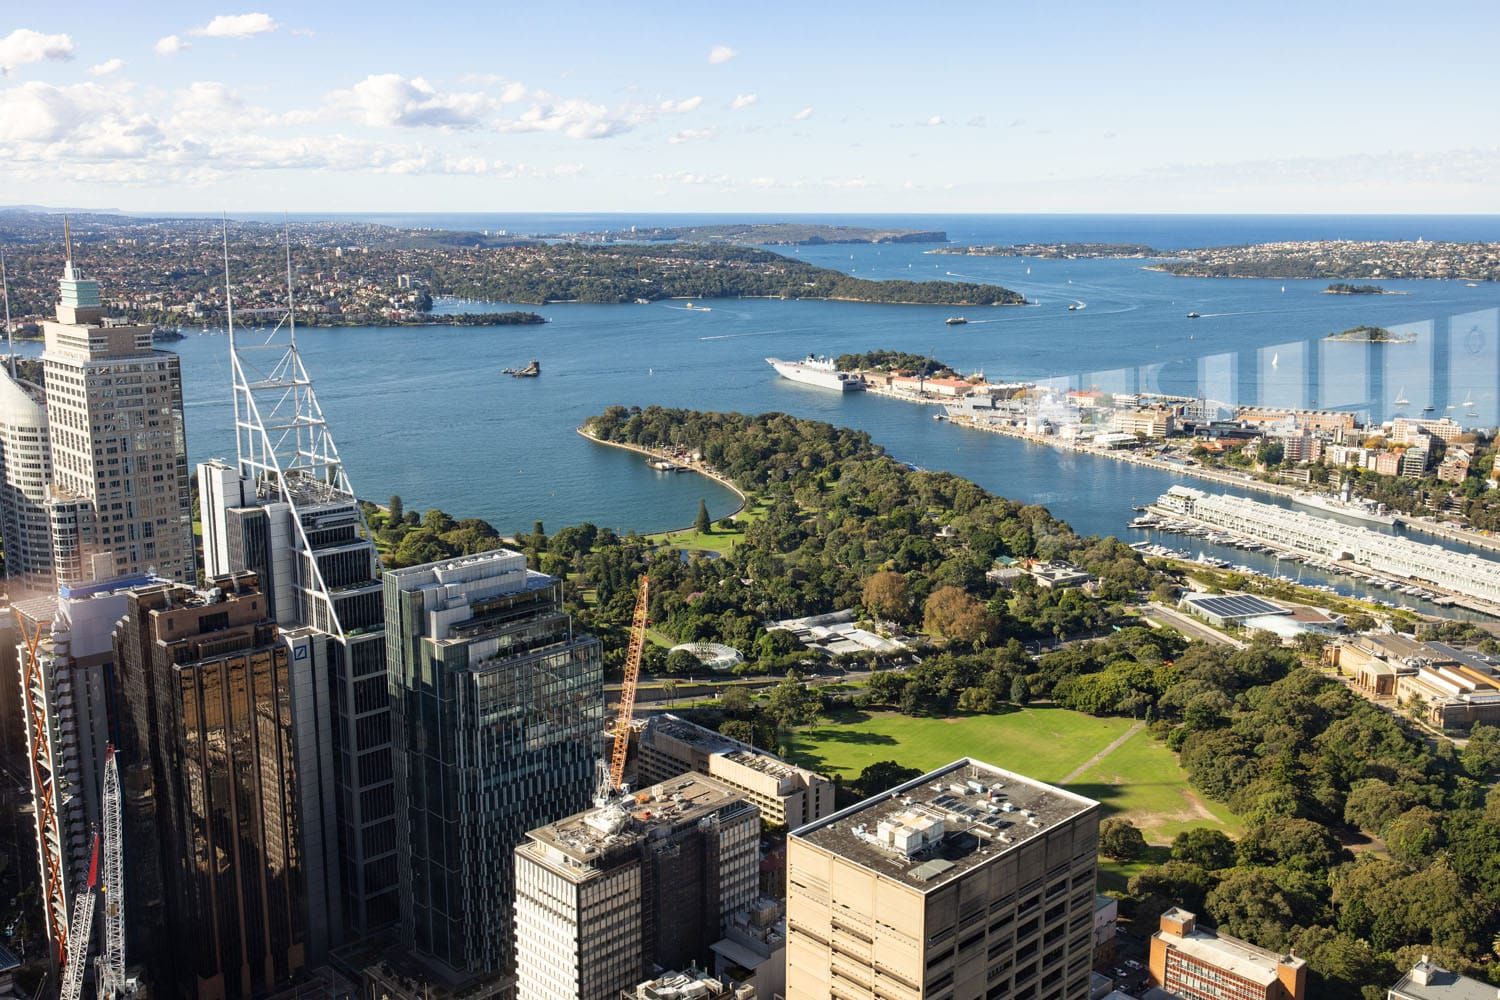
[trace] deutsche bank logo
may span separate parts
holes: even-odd
[[[303,660],[307,658],[308,650],[308,646],[297,646],[294,651],[294,660]]]

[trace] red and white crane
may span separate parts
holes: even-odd
[[[80,1000],[86,956],[89,950],[96,896],[95,891],[98,875],[100,856],[100,835],[95,833],[87,884],[77,895],[67,938],[66,961],[58,1000]]]
[[[120,785],[113,745],[107,747],[101,801],[101,833],[95,833],[87,884],[77,896],[67,939],[67,953],[59,1000],[81,1000],[84,971],[92,937],[92,925],[97,896],[104,896],[104,946],[96,961],[96,996],[102,1000],[116,1000],[135,994],[135,983],[126,980],[124,954],[124,900],[122,827]]]

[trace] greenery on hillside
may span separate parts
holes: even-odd
[[[565,245],[492,252],[460,268],[446,268],[441,258],[431,260],[421,278],[443,294],[494,301],[541,303],[561,301],[620,303],[637,299],[761,297],[800,299],[838,299],[867,302],[960,305],[1024,304],[1023,295],[995,285],[968,282],[884,280],[862,279],[763,250],[735,246],[676,244],[667,247],[620,245]]]
[[[1387,290],[1381,286],[1370,284],[1354,284],[1339,282],[1329,285],[1325,290],[1325,294],[1356,295],[1372,295],[1387,294]]]
[[[841,354],[835,360],[835,367],[841,371],[872,370],[894,372],[925,376],[956,375],[956,371],[951,367],[928,356],[890,350],[876,350],[871,352]]]

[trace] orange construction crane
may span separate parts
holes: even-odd
[[[628,753],[630,729],[644,648],[648,606],[649,576],[642,574],[632,624],[617,715],[615,720],[609,777],[611,791],[618,791],[621,787]]]

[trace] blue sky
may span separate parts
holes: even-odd
[[[112,207],[130,210],[940,212],[1500,212],[1500,74],[1492,48],[1500,32],[1500,4],[985,3],[477,4],[386,2],[195,4],[43,3],[11,0],[0,22],[0,202]]]

